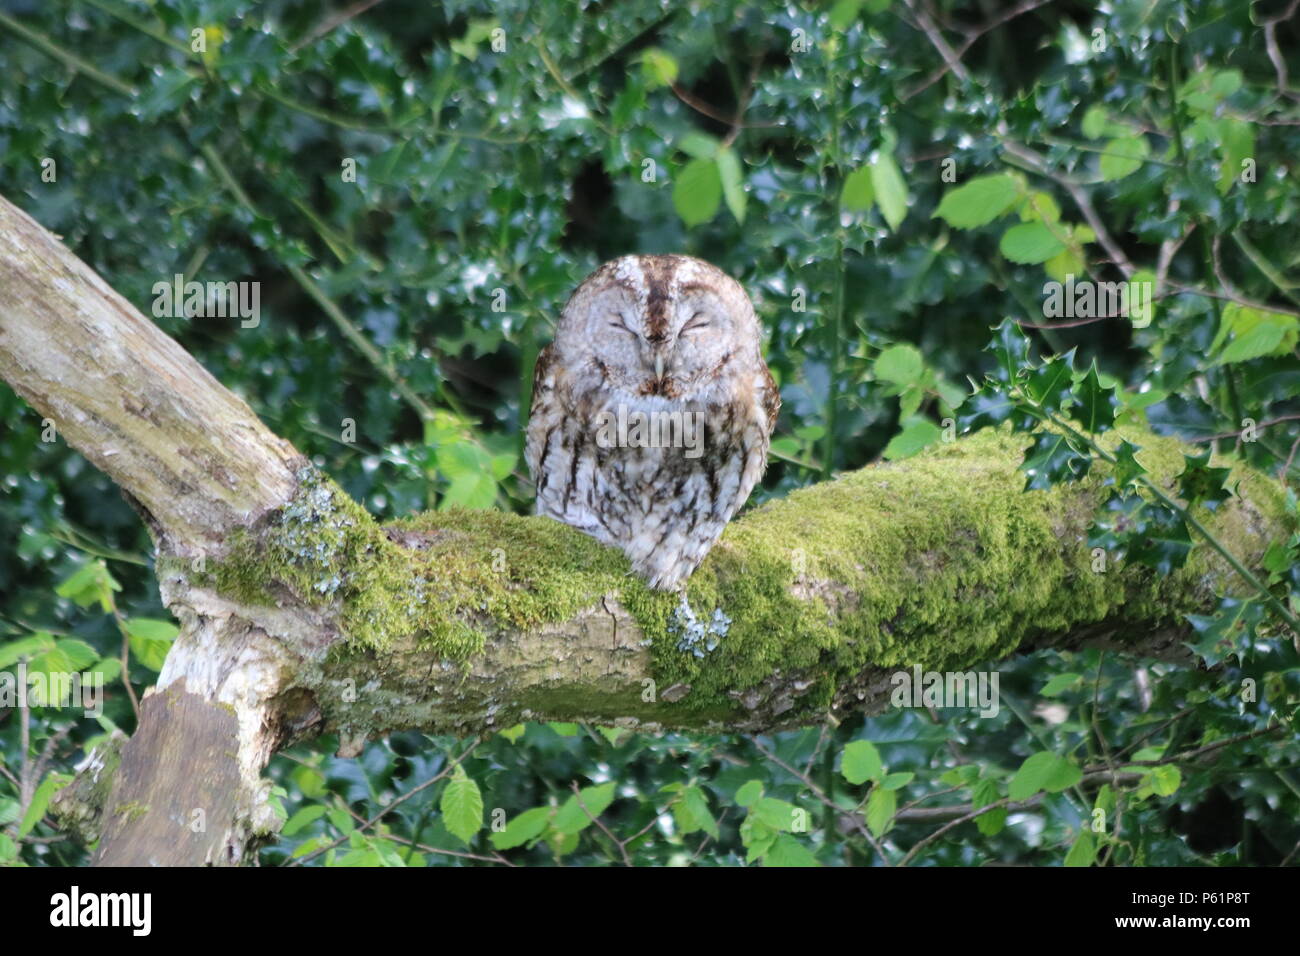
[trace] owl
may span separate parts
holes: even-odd
[[[624,552],[633,567],[654,589],[678,591],[705,557],[765,470],[770,438],[780,406],[779,393],[760,351],[761,331],[750,300],[738,282],[703,260],[677,255],[631,255],[609,261],[588,277],[570,297],[557,324],[555,340],[537,358],[525,456],[536,487],[536,513],[564,522]]]

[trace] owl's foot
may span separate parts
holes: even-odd
[[[680,604],[672,613],[669,622],[669,632],[678,635],[677,649],[691,653],[699,659],[716,649],[721,639],[728,631],[732,621],[720,608],[715,608],[711,617],[706,620],[699,619],[689,605],[684,588],[680,595]]]

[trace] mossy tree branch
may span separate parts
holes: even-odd
[[[1206,609],[1238,581],[1217,554],[1197,550],[1186,568],[1166,577],[1140,567],[1097,566],[1085,534],[1105,490],[1101,471],[1083,482],[1024,495],[1023,436],[986,432],[901,463],[869,468],[771,502],[736,521],[690,583],[690,603],[715,633],[694,634],[675,613],[676,599],[646,590],[618,553],[552,521],[493,512],[445,512],[381,525],[258,421],[249,409],[27,216],[0,198],[0,374],[139,504],[156,545],[160,592],[183,626],[133,738],[124,745],[109,786],[74,790],[104,794],[99,809],[65,804],[82,833],[102,832],[99,863],[238,863],[274,825],[259,772],[276,748],[304,735],[335,731],[351,753],[366,739],[399,728],[469,735],[531,719],[585,720],[631,727],[763,731],[886,704],[892,671],[913,667],[965,670],[1030,648],[1100,643],[1142,654],[1179,654],[1186,612]],[[1268,540],[1289,531],[1281,490],[1266,477],[1240,469],[1239,497],[1202,519],[1245,565],[1255,567]],[[1169,487],[1182,462],[1177,443],[1129,432],[1150,472]]]

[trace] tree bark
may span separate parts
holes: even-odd
[[[630,576],[622,556],[553,521],[491,512],[432,513],[380,526],[187,354],[29,217],[0,197],[0,374],[75,447],[113,479],[137,506],[155,543],[160,593],[182,628],[155,687],[145,694],[139,727],[117,756],[95,763],[107,785],[68,788],[55,803],[83,835],[102,835],[95,862],[104,865],[238,864],[276,828],[260,770],[285,742],[324,732],[340,734],[342,753],[355,753],[367,739],[400,728],[462,734],[490,732],[524,720],[582,720],[648,730],[667,728],[759,732],[888,705],[894,674],[911,669],[966,670],[1040,647],[1108,646],[1142,655],[1184,656],[1185,613],[1204,610],[1238,582],[1207,548],[1170,577],[1118,564],[1089,550],[1086,531],[1105,492],[1103,474],[1043,492],[1023,493],[1022,436],[986,431],[903,462],[867,468],[756,508],[735,522],[691,582],[689,600],[698,621]],[[1203,520],[1253,568],[1269,540],[1289,530],[1280,488],[1265,476],[1238,467],[1239,495]],[[1168,480],[1183,464],[1178,443],[1131,431],[1151,472]]]

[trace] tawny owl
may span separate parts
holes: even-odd
[[[562,311],[554,342],[538,355],[525,456],[537,490],[536,513],[567,523],[624,552],[636,570],[656,589],[676,590],[697,568],[765,470],[770,437],[780,405],[778,391],[760,352],[760,327],[748,296],[737,282],[712,265],[687,256],[625,256],[604,264],[577,288]]]

